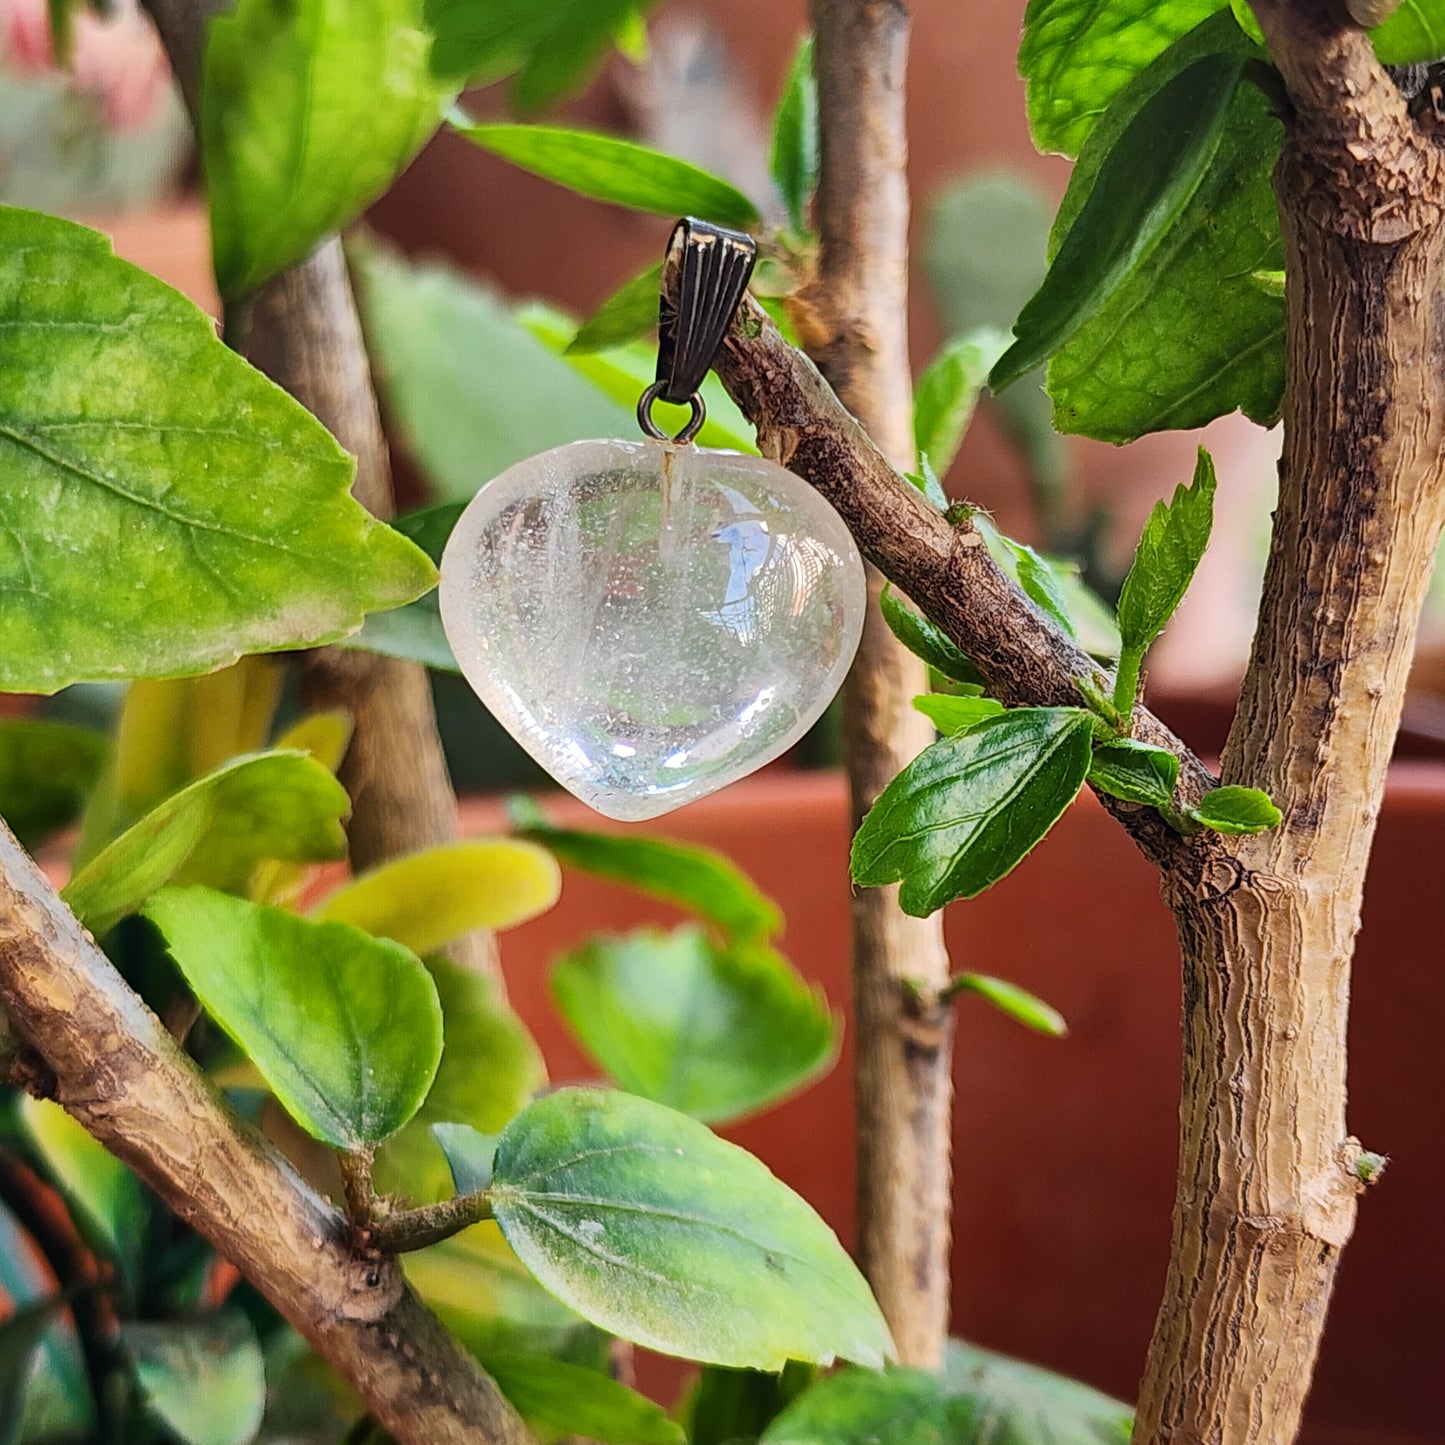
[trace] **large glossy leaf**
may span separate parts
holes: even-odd
[[[150,1214],[148,1199],[135,1175],[100,1144],[57,1104],[23,1095],[19,1105],[22,1124],[46,1174],[65,1198],[73,1217],[97,1253],[115,1263],[120,1280],[127,1290],[134,1292],[142,1273]]]
[[[145,911],[165,937],[169,951],[207,1012],[242,1047],[296,1123],[327,1144],[353,1150],[385,1140],[412,1117],[430,1090],[442,1051],[442,1016],[436,988],[420,961],[408,950],[342,923],[317,923],[204,888],[166,889],[152,898]]]
[[[570,868],[616,882],[704,917],[733,939],[769,938],[782,927],[782,913],[736,865],[716,850],[670,839],[631,832],[608,834],[552,827],[531,810],[519,821],[522,835],[539,843]]]
[[[1271,177],[1282,133],[1268,98],[1240,71],[1211,156],[1186,205],[1087,318],[1066,298],[1061,299],[1076,329],[1049,361],[1048,384],[1059,429],[1121,443],[1155,430],[1197,427],[1238,408],[1262,424],[1272,424],[1279,410],[1284,372],[1284,299],[1274,280],[1285,264]],[[1246,65],[1260,54],[1224,11],[1173,45],[1119,95],[1089,138],[1058,214],[1054,234],[1056,267],[1068,247],[1088,274],[1087,252],[1097,222],[1106,238],[1116,229],[1105,211],[1093,204],[1097,188],[1128,190],[1138,147],[1152,153],[1160,139],[1136,125],[1145,107],[1177,79],[1193,90],[1189,75],[1225,74],[1234,60]],[[1196,119],[1180,114],[1179,123],[1189,129]]]
[[[352,247],[361,283],[359,294],[368,341],[391,421],[441,499],[465,502],[498,472],[539,452],[582,438],[632,435],[637,425],[629,410],[615,404],[517,323],[510,311],[487,290],[441,264],[413,265],[374,246]]]
[[[169,881],[178,880],[233,890],[244,889],[255,866],[263,860],[318,861],[344,856],[346,841],[340,820],[351,807],[344,789],[324,766],[300,752],[270,752],[234,759],[162,802],[76,872],[61,896],[94,933],[102,935]]]
[[[31,849],[79,817],[86,799],[98,782],[110,752],[109,738],[97,731],[67,723],[38,719],[0,718],[0,814],[25,848]]]
[[[1146,100],[1116,143],[1078,217],[1060,245],[1042,286],[1021,312],[1014,326],[1016,341],[990,372],[990,385],[999,390],[1047,360],[1125,286],[1175,226],[1196,193],[1224,138],[1232,99],[1244,80],[1245,57],[1234,54],[1205,55],[1175,74]]]
[[[800,43],[787,77],[775,114],[769,152],[769,170],[787,208],[790,224],[797,233],[807,230],[808,207],[817,184],[819,163],[818,106],[813,40],[810,33]]]
[[[863,821],[852,846],[852,877],[860,886],[878,886],[901,881],[900,902],[905,912],[923,917],[955,899],[973,897],[1006,875],[1045,835],[1082,787],[1090,764],[1092,715],[1074,708],[1016,708],[930,746],[891,782]]]
[[[818,1383],[785,1410],[762,1435],[762,1445],[871,1445],[883,1439],[890,1445],[1106,1445],[1128,1445],[1134,1415],[1128,1407],[1077,1382],[1019,1361],[956,1342],[949,1345],[944,1371],[936,1374],[914,1369],[875,1374],[854,1370],[840,1372]]]
[[[775,951],[761,943],[716,944],[694,927],[667,934],[645,929],[620,938],[600,937],[558,960],[552,976],[553,996],[574,1034],[623,1089],[711,1123],[728,1122],[794,1092],[828,1065],[834,1055],[835,1025],[824,1002]]]
[[[1125,653],[1139,653],[1149,646],[1164,628],[1182,600],[1206,548],[1212,529],[1216,477],[1210,453],[1200,448],[1192,483],[1178,486],[1169,502],[1160,500],[1151,511],[1121,591],[1117,612],[1121,637]]]
[[[260,1426],[267,1398],[263,1354],[251,1325],[238,1312],[227,1313],[185,1321],[126,1323],[121,1332],[121,1346],[129,1357],[147,1407],[186,1445],[250,1445]]]
[[[387,187],[437,125],[456,87],[440,88],[429,66],[431,38],[423,23],[422,0],[240,0],[234,9],[209,22],[204,56],[200,124],[217,282],[224,297],[238,298],[309,253],[320,240],[350,222]]]
[[[513,102],[522,110],[533,111],[583,84],[619,35],[657,0],[465,0],[426,0],[426,18],[436,37],[432,66],[438,74],[486,83],[513,75]]]
[[[554,1439],[559,1435],[577,1436],[606,1445],[684,1445],[686,1437],[681,1427],[655,1403],[597,1371],[540,1356],[486,1353],[481,1363],[523,1418],[543,1439]]]
[[[1027,108],[1034,139],[1040,149],[1076,156],[1092,127],[1120,89],[1175,40],[1220,8],[1221,0],[1031,0],[1025,12],[1024,33],[1019,52],[1019,68],[1027,83]]]
[[[491,980],[474,970],[441,957],[426,961],[442,1008],[444,1045],[433,1083],[415,1117],[382,1149],[375,1168],[378,1186],[423,1203],[446,1197],[455,1168],[449,1169],[444,1146],[432,1129],[437,1124],[465,1125],[480,1134],[497,1135],[546,1083],[547,1075],[541,1053],[527,1028]]]
[[[831,1231],[808,1205],[751,1156],[685,1116],[629,1095],[593,1089],[567,1089],[534,1103],[509,1125],[498,1146],[491,1197],[497,1221],[518,1255],[544,1286],[597,1325],[636,1343],[702,1361],[778,1371],[790,1359],[828,1363],[838,1357],[878,1367],[893,1352],[886,1325],[862,1277]]]
[[[1403,0],[1391,18],[1371,32],[1378,58],[1385,64],[1400,65],[1430,61],[1445,56],[1445,6],[1438,0]]]
[[[533,843],[496,837],[437,846],[380,865],[335,889],[312,911],[314,919],[347,922],[379,937],[391,938],[419,954],[432,953],[465,934],[481,929],[498,930],[515,926],[551,908],[560,894],[560,872],[551,854]]]
[[[53,217],[0,207],[0,489],[6,525],[0,536],[0,592],[4,597],[0,690],[50,692],[73,681],[168,676],[207,671],[242,655],[329,642],[359,626],[364,613],[408,602],[433,584],[434,568],[410,543],[370,517],[348,494],[355,465],[313,417],[219,342],[210,318],[156,278],[114,257],[106,237]]]
[[[453,122],[458,132],[482,148],[526,170],[590,198],[636,210],[667,216],[693,215],[727,226],[750,227],[760,221],[756,206],[729,183],[685,161],[615,136],[559,127],[497,123],[464,124]]]

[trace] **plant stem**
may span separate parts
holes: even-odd
[[[949,979],[941,916],[917,920],[902,914],[892,888],[861,890],[854,899],[855,1104],[857,1121],[858,1253],[906,1365],[941,1366],[948,1325],[952,1014],[935,999]],[[812,0],[822,162],[816,208],[820,245],[817,277],[806,298],[818,325],[809,349],[843,400],[896,465],[913,462],[911,387],[907,329],[908,211],[904,93],[909,17],[903,0]],[[844,693],[844,740],[855,824],[897,773],[933,740],[931,725],[910,703],[927,685],[926,669],[890,634],[877,607],[882,578],[870,573],[870,602],[863,639]],[[903,981],[911,976],[922,988],[922,1004],[913,1003]]]
[[[1353,1229],[1363,1153],[1345,1126],[1348,976],[1369,853],[1435,549],[1445,518],[1445,392],[1438,361],[1445,335],[1437,303],[1445,287],[1445,183],[1437,138],[1420,133],[1363,34],[1318,0],[1256,0],[1254,6],[1294,106],[1276,179],[1286,249],[1288,352],[1280,494],[1253,652],[1223,762],[1224,781],[1266,789],[1285,815],[1274,832],[1227,841],[1228,866],[1166,878],[1164,890],[1178,917],[1185,968],[1185,1038],[1180,1171],[1169,1276],[1140,1397],[1135,1441],[1245,1441],[1283,1445],[1295,1438],[1318,1351],[1338,1259]]]
[[[307,1186],[259,1133],[239,1119],[67,910],[44,875],[0,824],[0,1003],[18,1035],[39,1053],[56,1076],[56,1100],[84,1127],[153,1189],[169,1207],[239,1269],[360,1395],[373,1415],[403,1445],[529,1445],[525,1427],[489,1378],[407,1285],[395,1261],[356,1255],[345,1218]]]
[[[1143,655],[1140,651],[1126,647],[1122,650],[1118,659],[1111,700],[1123,726],[1127,727],[1138,696],[1139,681]]]
[[[371,1228],[371,1238],[376,1248],[385,1253],[400,1253],[423,1248],[447,1238],[474,1224],[492,1217],[491,1205],[486,1190],[457,1196],[434,1204],[385,1215],[377,1220]]]

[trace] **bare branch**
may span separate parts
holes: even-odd
[[[396,1263],[352,1252],[346,1219],[311,1189],[257,1132],[238,1118],[66,909],[43,874],[0,824],[0,1000],[16,1032],[41,1055],[57,1077],[56,1098],[78,1122],[132,1169],[186,1222],[240,1269],[307,1340],[350,1381],[377,1420],[406,1445],[527,1445],[525,1428],[490,1379],[408,1287]]]

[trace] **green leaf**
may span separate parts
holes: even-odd
[[[441,499],[464,503],[502,470],[539,452],[579,439],[633,434],[635,398],[624,410],[522,327],[505,305],[482,287],[441,264],[414,265],[373,245],[351,245],[368,345],[393,427]]]
[[[996,716],[1004,711],[1003,705],[995,700],[987,697],[955,696],[929,693],[912,698],[914,708],[930,718],[943,735],[951,736],[976,726],[987,718]]]
[[[61,895],[90,931],[101,936],[172,879],[236,891],[244,890],[256,865],[263,860],[318,861],[343,857],[347,844],[340,820],[351,808],[346,792],[327,768],[300,752],[269,752],[234,759],[164,800],[78,870]]]
[[[922,493],[937,510],[946,512],[950,504],[946,494],[928,455],[920,451],[919,460],[919,469],[918,473],[904,472],[905,479]]]
[[[0,1445],[18,1445],[21,1429],[28,1386],[36,1354],[62,1300],[55,1298],[16,1309],[0,1326]]]
[[[565,1358],[575,1363],[606,1365],[607,1338],[543,1289],[507,1245],[496,1223],[488,1220],[425,1250],[404,1254],[402,1260],[408,1279],[473,1354],[526,1352]]]
[[[952,900],[976,896],[1011,871],[1045,835],[1082,787],[1090,764],[1092,715],[1076,708],[1018,708],[930,746],[890,783],[863,821],[852,845],[852,878],[859,886],[881,886],[901,880],[900,904],[906,913],[925,917]]]
[[[518,832],[546,848],[565,865],[673,904],[709,920],[731,939],[744,940],[771,937],[782,928],[782,912],[726,856],[710,848],[632,832],[611,834],[553,828],[537,816],[529,816],[519,824]]]
[[[154,277],[114,257],[106,237],[53,217],[0,207],[0,486],[7,524],[0,538],[0,591],[7,596],[0,691],[52,692],[70,682],[203,672],[250,653],[332,642],[359,625],[364,612],[402,604],[434,584],[435,571],[412,545],[372,518],[348,495],[355,464],[307,411],[222,345],[208,316]]]
[[[704,1366],[684,1413],[691,1445],[751,1445],[783,1408],[811,1385],[818,1374],[813,1367],[792,1362],[779,1374],[714,1366]]]
[[[627,282],[607,298],[576,333],[566,348],[565,355],[576,355],[602,350],[646,336],[658,327],[661,268],[660,262]]]
[[[484,1368],[529,1426],[549,1439],[559,1435],[576,1436],[605,1445],[685,1445],[684,1430],[657,1404],[597,1371],[545,1357],[488,1353],[481,1358]]]
[[[634,428],[637,399],[655,379],[656,346],[636,341],[597,352],[577,353],[568,348],[576,330],[575,323],[563,313],[535,301],[517,308],[517,321],[599,391],[627,409],[629,427]],[[752,428],[714,375],[708,374],[699,389],[707,409],[707,418],[695,441],[700,445],[757,454]],[[659,402],[653,409],[654,420],[665,430],[677,430],[688,417],[688,408]]]
[[[1027,109],[1034,140],[1039,149],[1076,156],[1093,126],[1120,89],[1174,41],[1219,9],[1222,0],[1030,0],[1026,10],[1018,64],[1027,86]]]
[[[86,800],[99,781],[111,751],[109,739],[98,731],[62,722],[21,718],[0,718],[0,814],[24,847],[32,851],[58,830],[78,820]]]
[[[460,1196],[485,1190],[491,1185],[498,1135],[482,1132],[466,1124],[439,1122],[431,1125],[431,1133],[445,1156],[456,1194]]]
[[[974,526],[982,535],[993,559],[1034,603],[1070,637],[1077,637],[1071,602],[1087,590],[1077,578],[1077,569],[1041,556],[1032,548],[1002,534],[981,512],[973,517]]]
[[[807,231],[809,204],[817,184],[819,165],[818,102],[814,65],[813,37],[808,33],[799,44],[775,113],[769,152],[770,173],[787,208],[790,224],[796,233]]]
[[[848,1369],[819,1382],[784,1411],[762,1435],[762,1445],[873,1445],[883,1439],[890,1445],[939,1445],[939,1441],[970,1445],[1127,1445],[1134,1420],[1130,1408],[1082,1384],[1029,1364],[951,1341],[942,1373],[906,1369],[877,1374]]]
[[[759,1445],[874,1445],[885,1441],[890,1445],[971,1445],[980,1438],[979,1414],[971,1400],[951,1398],[938,1377],[929,1372],[910,1368],[877,1373],[846,1369],[819,1381],[774,1419],[760,1438]]]
[[[210,211],[215,274],[223,298],[240,298],[308,254],[320,241],[348,224],[385,190],[436,128],[457,87],[439,87],[429,65],[431,38],[423,23],[422,0],[240,0],[234,9],[210,20],[206,33],[199,126]]]
[[[954,460],[990,370],[1007,346],[1007,337],[994,328],[983,328],[955,338],[946,344],[918,378],[914,391],[913,418],[916,450],[939,472],[946,473]]]
[[[985,999],[1002,1013],[1028,1028],[1052,1037],[1064,1037],[1067,1033],[1067,1025],[1062,1015],[1045,1001],[1018,985],[997,977],[971,972],[955,975],[950,982],[951,992],[971,992]]]
[[[584,85],[620,34],[624,36],[656,0],[486,0],[426,0],[426,19],[436,38],[431,61],[438,75],[484,83],[515,75],[512,92],[513,104],[525,111],[534,111]]]
[[[563,957],[555,964],[551,985],[556,1004],[578,1040],[624,1090],[711,1123],[730,1122],[796,1091],[828,1066],[835,1054],[835,1025],[824,1002],[777,952],[762,943],[714,944],[698,928],[686,927],[669,934],[644,929],[622,937],[599,937]]]
[[[439,957],[425,961],[442,1007],[444,1046],[431,1088],[413,1119],[382,1148],[376,1160],[375,1177],[379,1189],[403,1194],[418,1204],[445,1198],[455,1174],[455,1159],[449,1167],[447,1145],[435,1131],[443,1124],[465,1126],[483,1135],[496,1136],[547,1082],[546,1068],[535,1040],[495,984],[475,970]]]
[[[1244,80],[1246,58],[1230,54],[1205,55],[1175,74],[1144,102],[1109,154],[1078,217],[1062,241],[1040,289],[1021,311],[1014,327],[1016,340],[990,373],[989,384],[997,392],[1047,361],[1125,286],[1172,231],[1197,192],[1223,140],[1233,98]]]
[[[150,1213],[149,1201],[136,1176],[55,1103],[22,1095],[19,1105],[21,1122],[47,1176],[61,1193],[82,1233],[101,1256],[114,1261],[125,1290],[133,1296],[143,1272]]]
[[[1445,9],[1440,0],[1402,0],[1400,6],[1390,18],[1371,32],[1377,56],[1384,65],[1402,65],[1432,61],[1445,55]]]
[[[790,1358],[828,1364],[838,1357],[877,1367],[893,1352],[886,1325],[864,1281],[834,1235],[809,1206],[752,1157],[687,1117],[624,1093],[568,1088],[534,1103],[509,1125],[499,1145],[491,1197],[496,1218],[513,1249],[542,1284],[586,1318],[623,1338],[663,1352],[714,1363],[778,1371]]]
[[[420,954],[434,953],[459,937],[478,930],[503,930],[535,917],[555,904],[560,892],[560,872],[551,854],[529,842],[503,838],[486,838],[441,845],[391,860],[349,880],[324,898],[311,913],[314,919],[346,922],[376,936],[389,938]]]
[[[614,136],[551,126],[453,122],[455,130],[478,146],[530,172],[595,200],[664,216],[694,215],[719,224],[747,228],[760,222],[756,206],[729,183],[679,159]]]
[[[885,585],[880,596],[880,608],[885,621],[895,636],[910,651],[946,677],[959,682],[974,684],[983,681],[977,670],[952,641],[930,620],[908,606],[892,592],[891,585]]]
[[[228,1312],[190,1321],[130,1322],[121,1327],[121,1345],[132,1361],[136,1378],[149,1409],[186,1445],[250,1445],[260,1427],[267,1397],[263,1354],[252,1327],[240,1313]]]
[[[1245,77],[1260,53],[1224,10],[1171,47],[1117,97],[1084,148],[1055,223],[1056,265],[1068,245],[1077,259],[1114,227],[1093,199],[1098,188],[1130,190],[1137,147],[1153,152],[1160,140],[1137,125],[1143,110],[1159,93],[1199,63],[1222,71],[1231,56],[1244,65],[1221,123],[1212,156],[1191,197],[1149,251],[1082,323],[1049,363],[1048,384],[1058,428],[1120,443],[1159,429],[1196,427],[1237,408],[1266,426],[1278,417],[1284,377],[1284,301],[1254,279],[1259,272],[1283,269],[1283,248],[1271,178],[1283,131],[1268,97]],[[1176,115],[1180,124],[1193,129],[1195,116]],[[1083,211],[1095,209],[1086,227]],[[1077,309],[1064,296],[1064,311]]]
[[[1187,816],[1196,823],[1220,833],[1234,835],[1251,834],[1267,831],[1279,825],[1282,816],[1280,810],[1266,794],[1256,789],[1228,785],[1209,792],[1195,805],[1187,810]]]
[[[163,932],[171,955],[202,1005],[252,1060],[291,1117],[306,1131],[331,1146],[354,1151],[386,1139],[410,1119],[429,1092],[442,1051],[442,1016],[435,985],[412,952],[342,923],[316,923],[207,889],[167,889],[152,898],[144,913]]]
[[[1127,1405],[1077,1381],[1020,1360],[955,1340],[947,1345],[942,1387],[952,1398],[973,1402],[982,1426],[972,1445],[1127,1445],[1133,1430],[1133,1410]]]
[[[1216,477],[1210,454],[1201,447],[1190,486],[1178,485],[1170,502],[1159,501],[1151,511],[1120,594],[1117,613],[1124,650],[1143,652],[1164,628],[1182,600],[1206,548],[1212,528]]]
[[[1100,791],[1125,801],[1161,808],[1170,806],[1180,767],[1179,759],[1169,751],[1127,737],[1102,744],[1094,749],[1088,778]]]

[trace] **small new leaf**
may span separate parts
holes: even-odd
[[[1226,786],[1209,792],[1187,811],[1188,818],[1204,827],[1220,833],[1235,835],[1260,833],[1276,827],[1281,820],[1280,810],[1268,796],[1260,790],[1236,786]]]
[[[729,183],[687,162],[630,141],[604,134],[549,126],[502,123],[467,124],[464,118],[453,118],[454,128],[473,143],[521,168],[595,200],[664,216],[692,215],[724,225],[746,228],[759,223],[757,206]]]
[[[879,886],[901,881],[900,904],[906,913],[924,917],[952,900],[976,896],[1008,873],[1042,839],[1083,786],[1091,756],[1092,716],[1080,708],[1022,708],[1010,710],[928,748],[891,782],[862,823],[852,846],[852,877],[859,886]]]
[[[947,678],[963,683],[978,684],[983,680],[977,670],[952,641],[929,619],[916,612],[897,597],[886,584],[880,597],[880,607],[885,621],[895,636],[909,650]]]
[[[800,43],[775,114],[769,157],[770,173],[787,207],[790,224],[796,233],[807,229],[807,208],[817,183],[819,162],[817,90],[813,67],[813,39],[809,34]]]
[[[1005,711],[1002,704],[991,698],[930,693],[913,698],[913,707],[931,719],[942,734],[951,737]]]
[[[1201,447],[1191,485],[1177,487],[1171,502],[1157,502],[1146,524],[1131,567],[1122,588],[1117,613],[1124,650],[1142,654],[1163,629],[1182,600],[1206,548],[1211,533],[1216,479],[1210,454]]]
[[[950,982],[949,993],[971,992],[985,999],[1002,1013],[1028,1028],[1053,1037],[1064,1037],[1067,1033],[1067,1023],[1061,1014],[1040,998],[1017,984],[989,975],[968,972],[955,976]]]
[[[1008,344],[1008,337],[996,328],[986,327],[949,341],[918,377],[914,397],[914,428],[916,449],[940,472],[946,473],[953,462],[990,370]]]
[[[1180,766],[1179,759],[1169,751],[1128,738],[1123,738],[1095,747],[1087,779],[1101,791],[1124,801],[1162,808],[1170,805]]]
[[[658,326],[661,267],[659,263],[627,282],[608,297],[579,329],[565,350],[564,355],[585,354],[624,344],[646,335]]]

